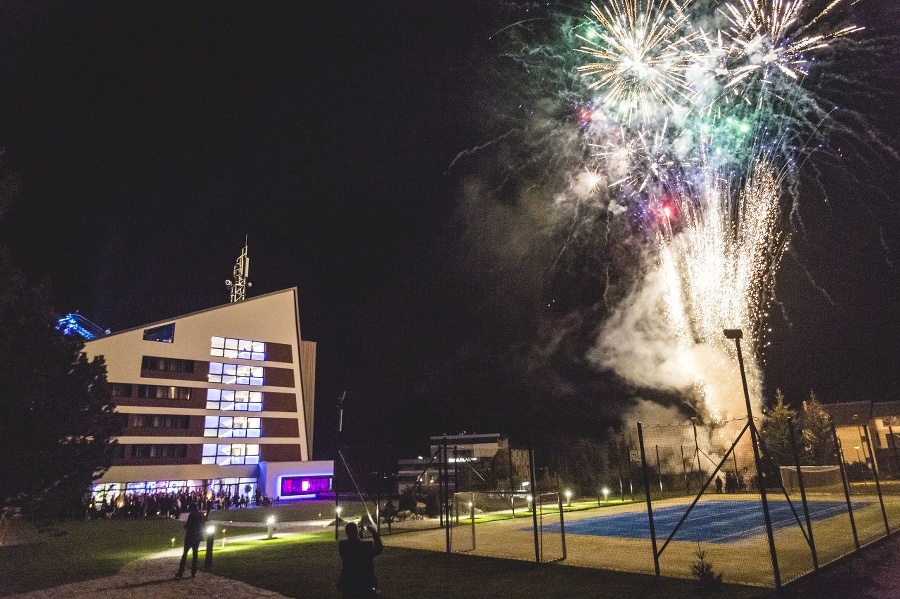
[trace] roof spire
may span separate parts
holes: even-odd
[[[246,288],[253,285],[248,281],[249,273],[248,238],[245,234],[245,243],[241,253],[235,263],[233,271],[234,281],[230,280],[226,280],[226,284],[230,289],[230,302],[234,302],[243,301],[246,297]]]

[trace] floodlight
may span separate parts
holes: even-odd
[[[741,329],[724,329],[723,332],[724,336],[728,339],[742,339],[743,335]]]

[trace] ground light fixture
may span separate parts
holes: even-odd
[[[564,493],[567,501],[567,506],[571,508],[571,505],[572,491],[567,489]]]
[[[610,489],[608,487],[604,487],[603,486],[602,491],[604,498],[604,502],[608,503],[608,498],[610,493]]]
[[[213,548],[215,537],[215,525],[210,524],[206,528],[207,540],[205,558],[205,568],[208,572],[211,569],[213,557]]]
[[[276,520],[274,516],[269,516],[266,521],[267,527],[268,539],[272,539],[275,528],[275,524]]]

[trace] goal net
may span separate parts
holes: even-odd
[[[840,467],[836,465],[829,465],[825,466],[800,466],[804,486],[806,493],[826,493],[830,494],[843,492],[843,487]],[[801,492],[796,466],[781,466],[780,470],[782,483],[786,492],[792,494]]]

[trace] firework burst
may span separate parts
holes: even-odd
[[[590,56],[592,60],[578,69],[591,80],[589,87],[601,91],[598,103],[628,124],[637,120],[648,122],[691,95],[685,74],[692,62],[691,51],[693,35],[680,33],[688,25],[688,18],[682,7],[672,0],[612,0],[600,8],[592,3],[591,11],[596,25],[579,37],[585,44],[577,50]]]

